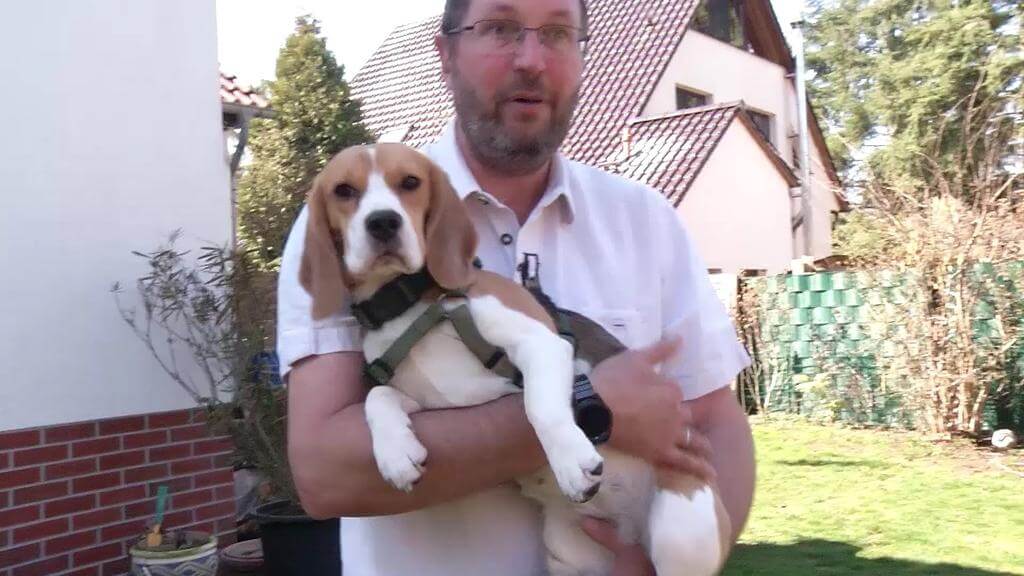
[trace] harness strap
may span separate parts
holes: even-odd
[[[432,304],[392,344],[382,355],[364,367],[363,374],[365,384],[369,387],[388,384],[393,377],[398,366],[408,355],[413,346],[435,326],[448,316],[439,301]]]
[[[364,383],[369,387],[388,384],[394,376],[398,366],[407,357],[413,346],[433,328],[443,320],[450,320],[463,342],[485,367],[504,377],[509,378],[515,386],[522,387],[522,377],[520,372],[511,362],[503,350],[487,342],[480,333],[466,304],[462,304],[449,311],[445,311],[440,300],[431,304],[382,355],[364,367],[363,373]]]
[[[462,340],[471,351],[481,362],[485,367],[501,376],[508,378],[518,387],[522,387],[522,376],[519,370],[512,364],[504,350],[487,342],[480,333],[467,305],[462,305],[448,312],[454,327]]]
[[[537,255],[532,253],[524,253],[524,260],[518,267],[523,285],[545,309],[554,321],[558,334],[572,345],[574,357],[577,353],[577,343],[569,322],[569,317],[565,310],[557,306],[546,293],[542,290],[539,279],[539,259]]]

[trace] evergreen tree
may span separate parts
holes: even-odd
[[[1018,0],[823,0],[814,7],[807,34],[808,65],[811,71],[810,94],[827,121],[830,149],[849,183],[870,179],[875,187],[894,197],[922,187],[930,163],[937,162],[939,168],[962,164],[955,156],[963,153],[970,122],[998,117],[1001,112],[1019,112],[1022,69]],[[1015,136],[1004,133],[1008,143]]]
[[[277,269],[287,234],[302,205],[311,181],[330,157],[348,146],[372,141],[372,136],[361,123],[361,113],[358,102],[351,99],[343,71],[321,37],[318,21],[308,15],[297,18],[295,32],[289,36],[279,55],[276,66],[276,79],[267,85],[274,117],[253,121],[250,142],[254,160],[241,177],[238,187],[238,237],[242,249],[251,253],[263,268]]]

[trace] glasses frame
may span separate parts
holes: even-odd
[[[513,24],[517,26],[521,29],[515,42],[508,44],[511,46],[519,46],[524,41],[526,33],[531,31],[538,35],[537,38],[541,45],[550,50],[540,39],[540,31],[545,28],[553,26],[561,27],[573,30],[577,33],[579,37],[575,42],[580,51],[581,55],[586,54],[587,45],[591,38],[590,34],[586,34],[582,28],[566,24],[546,24],[535,27],[528,27],[519,22],[510,19],[492,18],[479,20],[470,25],[464,26],[443,31],[444,36],[455,36],[467,32],[475,31],[476,27],[482,23],[493,22],[503,22]]]

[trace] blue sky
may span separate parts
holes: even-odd
[[[288,34],[292,31],[295,17],[309,12],[319,19],[329,47],[344,66],[346,78],[351,78],[395,26],[427,18],[442,12],[444,0],[372,0],[365,2],[338,0],[216,0],[217,8],[219,62],[224,72],[238,75],[241,81],[253,84],[273,77],[277,54]],[[796,18],[803,0],[771,0],[785,32],[790,33],[789,22]]]

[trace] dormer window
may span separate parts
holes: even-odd
[[[676,110],[682,110],[706,106],[709,102],[709,95],[679,86],[676,86]]]
[[[719,40],[745,50],[750,50],[750,44],[746,28],[743,7],[743,0],[703,0],[692,18],[691,28]]]
[[[749,109],[745,109],[758,130],[768,142],[773,144],[771,126],[771,116],[768,114]]]

